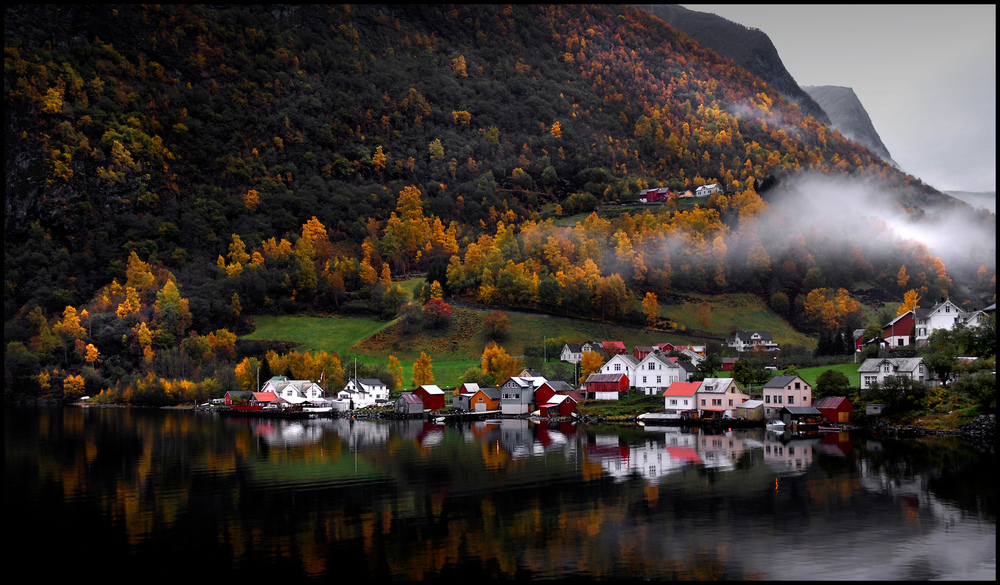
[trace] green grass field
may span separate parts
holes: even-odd
[[[851,364],[842,364],[825,366],[821,366],[799,369],[798,374],[806,383],[815,388],[817,378],[824,372],[831,369],[843,373],[850,381],[852,387],[858,387],[860,383],[857,371],[861,364],[849,363]]]
[[[487,341],[481,334],[483,319],[492,310],[454,307],[451,323],[446,330],[404,333],[396,321],[381,322],[364,317],[327,316],[260,316],[255,319],[256,330],[243,339],[292,341],[299,344],[299,350],[336,352],[348,373],[351,363],[386,364],[390,355],[395,356],[404,368],[405,386],[409,388],[413,362],[424,352],[431,357],[435,383],[443,387],[454,387],[468,367],[478,366]],[[770,330],[779,343],[813,344],[809,338],[793,330],[754,295],[703,296],[690,294],[691,301],[676,305],[661,305],[660,312],[682,326],[683,330],[662,331],[627,327],[606,323],[548,315],[507,312],[511,333],[500,345],[512,356],[524,355],[529,345],[556,360],[564,341],[574,342],[615,340],[624,342],[627,348],[664,342],[686,345],[702,345],[707,339],[697,334],[704,333],[719,338],[727,336],[733,328]],[[712,322],[710,328],[700,332],[695,315],[702,300],[712,302]],[[422,283],[422,279],[413,278],[400,282],[409,292]],[[856,379],[856,368],[847,375]],[[818,376],[825,368],[820,368],[813,376]]]

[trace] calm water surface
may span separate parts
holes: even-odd
[[[844,433],[786,441],[762,430],[695,434],[671,428],[550,426],[515,420],[448,426],[409,422],[326,420],[290,422],[225,419],[209,413],[109,408],[30,409],[5,408],[5,523],[11,561],[27,561],[37,577],[90,573],[144,579],[218,577],[327,581],[352,576],[398,580],[451,579],[788,579],[996,579],[996,459],[955,438],[891,441]]]

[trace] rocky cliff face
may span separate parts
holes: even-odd
[[[749,28],[714,14],[689,10],[677,5],[636,4],[636,6],[659,18],[690,37],[703,46],[734,62],[766,82],[790,102],[797,104],[802,112],[813,116],[818,121],[828,125],[832,122],[822,107],[798,85],[784,66],[773,44],[767,35],[761,31]]]
[[[830,119],[832,126],[848,139],[867,148],[885,161],[898,167],[880,138],[871,121],[864,107],[852,89],[847,87],[829,86],[807,86],[803,88],[826,112]]]

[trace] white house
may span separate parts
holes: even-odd
[[[932,332],[938,329],[951,329],[957,324],[963,322],[963,311],[948,299],[943,299],[929,309],[917,308],[914,312],[916,317],[915,330],[915,344],[919,347],[925,347]]]
[[[346,399],[353,400],[355,408],[361,408],[374,405],[377,403],[384,403],[388,402],[389,396],[389,390],[386,384],[378,379],[365,379],[351,378],[345,385],[345,386],[338,394],[338,399]]]
[[[674,382],[682,381],[686,378],[686,374],[678,364],[657,352],[649,354],[639,362],[635,370],[635,381],[630,376],[630,386],[636,388],[639,393],[646,395],[661,395]]]
[[[769,331],[736,331],[734,335],[726,340],[727,346],[734,349],[738,352],[752,351],[756,349],[767,351],[779,351],[779,344],[773,341],[773,337]]]
[[[972,327],[979,326],[986,315],[985,310],[964,312],[948,299],[943,299],[929,309],[918,308],[914,310],[915,318],[915,344],[919,347],[925,347],[932,333],[938,329],[951,329],[960,324]]]
[[[663,393],[664,399],[664,413],[668,418],[675,419],[680,419],[683,411],[696,410],[695,399],[695,395],[700,386],[700,382],[693,382],[679,381],[671,384]]]
[[[695,194],[696,197],[707,197],[713,194],[722,194],[723,190],[718,183],[713,183],[697,187]]]
[[[931,371],[923,358],[870,358],[865,360],[858,369],[860,380],[860,387],[862,391],[872,387],[874,383],[882,384],[888,376],[907,376],[915,380],[926,383],[931,380]]]
[[[749,400],[750,396],[745,392],[733,378],[706,378],[702,382],[696,394],[696,407],[702,414],[702,418],[722,417],[723,416],[734,417],[736,407]]]
[[[274,376],[264,384],[260,392],[272,392],[277,397],[281,398],[290,403],[295,404],[307,401],[316,400],[320,400],[324,398],[324,391],[318,384],[309,380],[290,380],[284,376]]]
[[[636,387],[634,380],[634,375],[639,361],[635,359],[632,355],[624,354],[617,354],[603,364],[597,373],[606,374],[624,374],[628,377],[630,389]]]
[[[560,360],[569,363],[577,364],[581,361],[583,352],[582,351],[582,344],[566,343],[563,348],[560,354]]]

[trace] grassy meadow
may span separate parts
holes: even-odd
[[[466,369],[478,365],[488,340],[482,335],[484,317],[493,309],[452,306],[452,320],[447,328],[434,331],[422,330],[406,333],[397,321],[376,321],[366,317],[338,316],[260,316],[255,318],[256,330],[243,339],[290,341],[298,344],[299,351],[324,351],[337,353],[346,372],[355,358],[360,363],[387,363],[390,355],[396,356],[404,368],[405,386],[409,387],[413,364],[423,352],[431,357],[435,383],[443,387],[456,386]],[[564,342],[620,340],[630,349],[637,345],[652,345],[664,341],[684,345],[699,345],[710,339],[723,339],[735,328],[770,330],[779,343],[793,343],[810,347],[815,343],[804,335],[795,331],[754,295],[729,295],[711,296],[691,295],[681,304],[660,306],[660,314],[677,324],[677,328],[666,331],[627,327],[609,323],[547,315],[507,311],[510,327],[509,336],[499,344],[512,356],[522,356],[528,353],[546,354],[550,361],[557,360]],[[702,329],[696,322],[696,313],[701,301],[712,303],[711,325]],[[423,278],[412,278],[398,282],[410,293],[423,284]]]

